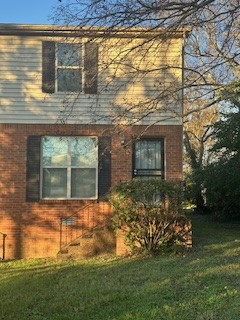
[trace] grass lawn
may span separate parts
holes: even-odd
[[[203,217],[193,216],[194,248],[184,256],[164,254],[156,258],[132,259],[119,259],[115,258],[101,259],[94,259],[83,261],[63,261],[39,259],[8,262],[0,262],[0,319],[31,320],[43,319],[56,320],[74,319],[85,320],[162,320],[236,320],[240,319],[240,224],[229,224],[207,223]]]

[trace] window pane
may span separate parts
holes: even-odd
[[[94,168],[85,169],[87,168],[83,169],[72,169],[72,174],[71,178],[72,178],[71,184],[72,192],[71,197],[74,198],[96,198],[96,169]]]
[[[137,169],[141,168],[141,145],[140,141],[139,141],[135,143],[135,169]]]
[[[161,169],[162,164],[161,153],[161,141],[153,140],[140,140],[142,141],[137,141],[135,145],[135,169]]]
[[[150,162],[148,147],[148,143],[147,141],[143,141],[141,144],[141,156],[140,154],[141,160],[141,169],[148,169],[149,167],[149,160]]]
[[[58,169],[46,168],[44,169],[43,170],[43,198],[66,198],[67,196],[67,169]]]
[[[86,137],[77,137],[79,138],[74,138],[72,139],[71,148],[71,162],[72,166],[87,167],[92,167],[97,165],[97,147],[96,138]]]
[[[69,163],[68,156],[68,144],[67,137],[44,137],[42,141],[43,162],[43,166],[65,166]]]
[[[156,142],[156,159],[155,157],[156,161],[156,168],[158,169],[162,168],[162,157],[161,146],[161,142],[159,141],[160,142]]]
[[[42,138],[42,198],[80,198],[84,199],[91,198],[96,198],[97,193],[96,189],[97,185],[97,176],[98,154],[97,138],[93,137],[55,137],[47,137]]]
[[[136,169],[148,169],[149,156],[148,153],[148,142],[143,140],[141,141],[139,141],[135,144],[137,145],[136,154]]]
[[[82,79],[81,70],[79,69],[58,69],[57,73],[57,77],[58,91],[65,92],[69,91],[70,92],[78,92],[82,91]]]
[[[158,156],[156,146],[157,145],[156,141],[149,141],[148,144],[148,156],[147,163],[148,169],[153,169],[158,168],[157,165],[156,160]]]
[[[58,43],[57,46],[57,54],[58,66],[79,66],[81,63],[82,58],[81,55],[81,51],[82,53],[81,47],[79,44],[67,43]]]

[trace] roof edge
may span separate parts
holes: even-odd
[[[81,26],[45,24],[13,24],[8,23],[4,24],[0,24],[0,35],[9,35],[32,36],[40,36],[63,37],[124,37],[149,38],[153,37],[172,38],[183,38],[187,36],[190,32],[190,28],[187,27],[176,30],[166,29],[162,28],[146,27],[120,27],[116,28],[97,26]]]

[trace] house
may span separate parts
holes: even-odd
[[[43,25],[23,25],[1,24],[0,29],[0,230],[0,244],[2,234],[6,235],[5,240],[5,258],[42,257],[54,257],[60,252],[84,249],[89,255],[117,248],[117,253],[122,253],[121,241],[116,240],[105,225],[112,213],[106,198],[110,187],[120,181],[125,181],[135,177],[155,176],[159,178],[182,181],[182,119],[183,97],[182,89],[183,74],[182,70],[184,41],[187,31],[181,30],[173,33],[162,30],[133,29],[126,30],[120,28],[110,31],[105,28],[83,28]]]

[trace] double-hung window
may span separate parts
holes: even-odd
[[[42,91],[46,93],[65,92],[73,92],[91,94],[97,94],[98,78],[98,43],[94,41],[90,41],[85,43],[61,42],[47,41],[43,41],[42,46]]]
[[[47,136],[42,137],[41,146],[41,197],[45,199],[97,199],[98,172],[98,142],[96,137],[84,136],[73,137],[65,136]]]
[[[57,50],[56,69],[57,73],[56,77],[57,85],[57,92],[82,92],[82,84],[83,83],[82,79],[83,75],[82,68],[83,63],[82,62],[83,51],[82,48],[83,48],[80,44],[68,43],[57,43],[56,50]]]
[[[146,178],[151,177],[157,177],[164,178],[164,146],[163,139],[155,139],[147,138],[145,139],[141,139],[136,141],[134,147],[134,154],[133,177],[144,177]]]

